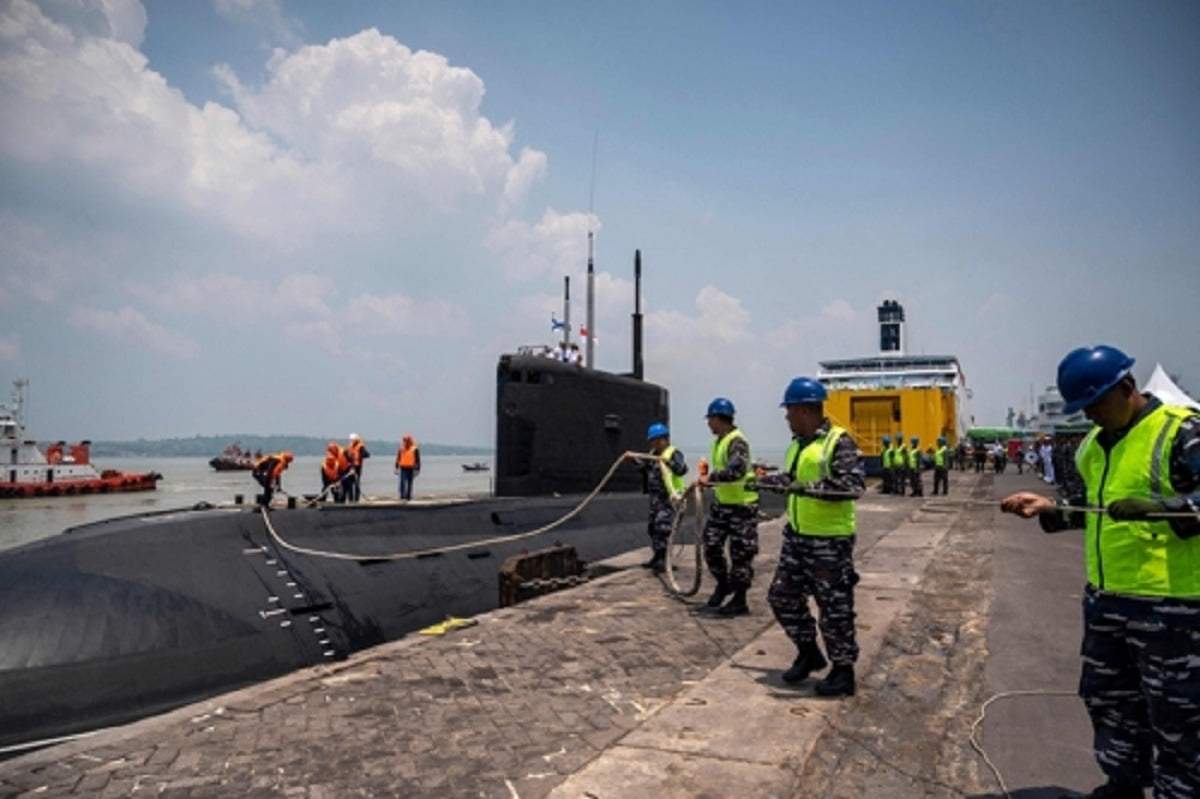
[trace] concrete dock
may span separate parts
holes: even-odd
[[[647,551],[633,552],[603,564],[612,572],[579,587],[479,616],[475,625],[435,637],[416,635],[353,656],[128,725],[0,762],[0,796],[339,797],[647,797],[1002,797],[1049,799],[1067,789],[1088,790],[1101,780],[1090,753],[1090,730],[1074,690],[1078,676],[1079,594],[1084,580],[1079,535],[1043,536],[1036,524],[998,514],[994,497],[1038,485],[1034,477],[951,472],[951,497],[895,497],[872,493],[859,502],[858,569],[859,690],[852,699],[828,700],[813,696],[810,681],[794,689],[779,679],[795,654],[764,601],[779,549],[782,521],[763,523],[750,616],[723,620],[699,610],[711,579],[692,602],[670,597],[656,577],[637,566]],[[986,759],[969,743],[973,731],[981,742]]]

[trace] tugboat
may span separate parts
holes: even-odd
[[[68,447],[63,440],[50,445],[44,455],[34,440],[26,439],[22,416],[27,380],[15,380],[12,406],[0,406],[0,498],[28,498],[155,490],[157,481],[162,477],[158,472],[130,473],[108,469],[99,472],[90,461],[90,441],[81,441]]]
[[[237,442],[225,448],[220,455],[210,459],[209,464],[215,471],[248,471],[253,469],[254,462],[263,455],[260,451],[252,454],[247,450],[242,450]]]
[[[668,421],[668,390],[642,380],[640,297],[634,317],[634,373],[618,374],[520,352],[501,355],[496,369],[496,496],[483,498],[337,504],[288,498],[271,506],[209,503],[165,513],[141,514],[73,527],[63,534],[0,553],[0,754],[45,745],[55,739],[133,720],[298,669],[334,660],[455,617],[473,616],[526,596],[548,577],[586,578],[588,573],[552,574],[555,556],[570,550],[572,564],[591,563],[646,545],[646,505],[640,472],[632,467],[617,469],[600,494],[591,494],[623,452],[644,449],[648,424]],[[634,263],[640,292],[640,255]]]

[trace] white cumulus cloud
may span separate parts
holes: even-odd
[[[79,308],[71,313],[68,320],[74,326],[117,338],[124,342],[143,346],[176,358],[193,358],[199,355],[200,347],[194,340],[174,332],[150,320],[138,310],[125,306],[119,312],[92,308]]]

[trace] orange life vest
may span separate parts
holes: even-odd
[[[412,469],[416,467],[417,450],[418,448],[416,442],[412,441],[402,446],[397,455],[396,466],[403,469]]]

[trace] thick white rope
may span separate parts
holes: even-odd
[[[267,507],[262,508],[262,516],[269,535],[282,547],[297,553],[318,557],[359,562],[368,561],[389,561],[420,558],[438,554],[477,548],[491,544],[503,543],[542,535],[572,519],[591,503],[609,481],[623,462],[627,460],[662,460],[656,456],[627,451],[617,458],[596,487],[571,510],[555,521],[530,531],[502,536],[497,536],[445,546],[391,553],[367,555],[309,548],[290,543],[279,534],[270,520]]]

